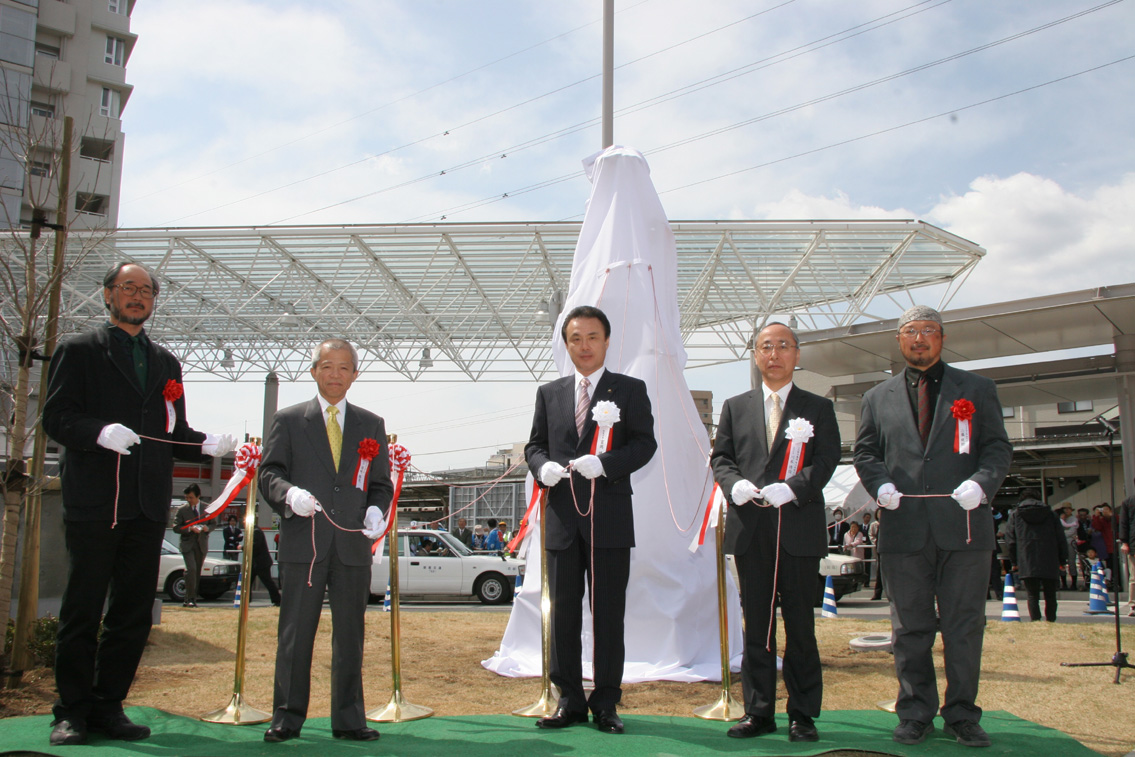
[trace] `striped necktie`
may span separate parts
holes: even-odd
[[[583,429],[585,424],[587,412],[590,404],[590,400],[587,389],[590,385],[589,379],[585,377],[580,381],[579,388],[579,393],[576,410],[575,417],[577,432],[582,437]]]

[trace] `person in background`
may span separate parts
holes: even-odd
[[[200,487],[195,483],[189,485],[183,492],[187,503],[177,509],[173,530],[180,535],[179,548],[184,560],[186,568],[184,573],[185,591],[183,606],[189,608],[197,608],[198,588],[203,564],[208,552],[209,534],[213,529],[208,522],[197,523],[204,518],[204,505],[200,499]]]
[[[1073,509],[1070,505],[1064,505],[1060,511],[1060,521],[1065,534],[1065,538],[1069,548],[1069,557],[1067,570],[1061,573],[1061,589],[1070,588],[1075,591],[1077,587],[1077,557],[1075,548],[1076,540],[1076,531],[1078,522]]]
[[[468,528],[466,518],[459,518],[457,522],[457,527],[452,533],[457,539],[467,546],[471,545],[473,535],[473,531]]]
[[[500,551],[504,549],[508,542],[507,525],[506,521],[499,521],[497,525],[496,529],[490,532],[486,540],[486,544],[485,549],[492,551]]]
[[[828,544],[832,547],[842,548],[844,541],[844,537],[849,529],[849,524],[844,519],[844,511],[838,508],[833,511],[833,522],[827,525],[828,537]]]
[[[271,569],[274,563],[267,544],[267,540],[261,528],[255,527],[253,534],[253,545],[252,566],[253,580],[249,582],[251,592],[257,579],[263,584],[268,592],[273,605],[279,606],[281,602],[280,592],[271,574]]]
[[[1120,544],[1120,550],[1126,559],[1129,584],[1129,608],[1128,617],[1135,617],[1135,542],[1135,500],[1135,495],[1124,500],[1120,507],[1118,515],[1119,524],[1118,533]]]
[[[473,533],[470,544],[471,549],[476,550],[483,550],[487,548],[485,546],[487,539],[482,525],[478,524],[474,526]]]
[[[858,558],[863,559],[865,555],[865,551],[862,545],[866,543],[866,537],[861,528],[860,524],[854,520],[849,523],[849,529],[845,535],[843,547],[844,553]]]
[[[1040,595],[1043,590],[1045,604],[1044,619],[1050,623],[1057,620],[1057,582],[1062,570],[1068,564],[1068,547],[1063,528],[1058,517],[1041,499],[1040,491],[1030,488],[1023,491],[1021,500],[1009,518],[1005,536],[1007,549],[1014,571],[1018,574],[1027,591],[1028,610],[1032,621],[1041,620]]]
[[[231,560],[240,560],[240,550],[244,535],[237,516],[231,514],[227,519],[227,525],[223,528],[222,533],[224,544],[224,558]]]
[[[1113,588],[1110,584],[1112,576],[1116,576],[1114,553],[1114,535],[1112,513],[1109,503],[1103,503],[1094,508],[1091,523],[1092,533],[1092,544],[1109,575],[1109,592]]]
[[[1083,579],[1082,590],[1089,591],[1091,577],[1092,563],[1086,555],[1091,546],[1092,532],[1090,514],[1086,508],[1080,508],[1076,510],[1077,522],[1075,539],[1076,559],[1080,575]]]

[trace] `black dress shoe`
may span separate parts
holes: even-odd
[[[556,710],[551,716],[540,719],[536,721],[536,727],[544,729],[555,729],[564,728],[579,723],[585,723],[587,720],[587,712],[574,712],[562,707]]]
[[[727,735],[734,738],[750,738],[772,733],[776,731],[777,727],[775,721],[772,717],[759,717],[746,715],[735,725],[728,730]]]
[[[124,713],[120,712],[103,718],[88,717],[87,726],[89,731],[101,733],[112,740],[133,741],[144,739],[150,736],[151,732],[149,727],[133,723]]]
[[[272,726],[264,733],[264,741],[272,743],[278,743],[287,741],[293,738],[298,738],[301,732],[301,728],[292,729],[285,726]]]
[[[355,729],[332,729],[332,736],[337,739],[345,739],[357,741],[374,741],[380,739],[380,733],[376,730],[366,727]]]
[[[624,734],[624,726],[623,722],[614,709],[596,711],[593,716],[593,720],[597,725],[600,732],[612,734]]]
[[[56,720],[52,723],[53,729],[50,736],[50,744],[54,746],[65,745],[75,745],[86,744],[88,737],[87,725],[81,720],[72,718]]]
[[[790,720],[789,739],[790,742],[815,742],[819,740],[818,732],[813,722],[802,720]]]

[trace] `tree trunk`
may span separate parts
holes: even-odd
[[[4,490],[3,534],[0,543],[0,619],[5,627],[10,616],[20,513],[26,489],[25,482],[26,471],[24,452],[27,435],[26,425],[30,372],[27,363],[31,362],[30,338],[27,339],[28,349],[19,367],[14,399],[14,418],[9,430],[8,467]],[[25,330],[25,336],[31,330]]]

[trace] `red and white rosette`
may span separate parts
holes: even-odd
[[[384,542],[397,520],[397,508],[406,470],[410,467],[411,457],[407,449],[402,445],[392,442],[388,447],[388,455],[391,472],[394,477],[394,491],[391,503],[386,515],[386,527],[382,535],[371,544],[373,561],[376,565],[381,562]]]
[[[362,491],[367,491],[369,478],[369,467],[374,458],[381,450],[380,444],[373,438],[365,438],[359,442],[357,450],[359,458],[352,479],[356,488]]]
[[[253,479],[261,461],[262,447],[251,443],[245,443],[238,448],[235,454],[235,466],[233,474],[229,479],[217,499],[206,508],[204,517],[187,525],[193,525],[210,520],[218,516],[232,503],[235,498]]]
[[[780,480],[784,481],[795,475],[801,470],[807,441],[814,437],[814,427],[809,421],[803,418],[794,418],[789,422],[784,435],[789,441],[789,447],[785,456],[780,475]]]
[[[954,452],[960,454],[969,454],[971,450],[972,427],[971,420],[975,412],[975,405],[970,401],[963,398],[955,401],[952,406],[951,412],[956,421]]]
[[[163,391],[167,415],[166,433],[172,433],[176,424],[176,414],[174,402],[179,399],[184,395],[183,385],[175,380],[171,379],[167,381]]]
[[[599,455],[609,450],[611,446],[614,424],[620,421],[621,417],[620,408],[613,402],[604,400],[596,403],[592,411],[593,419],[597,425],[596,431],[591,446],[591,454]]]

